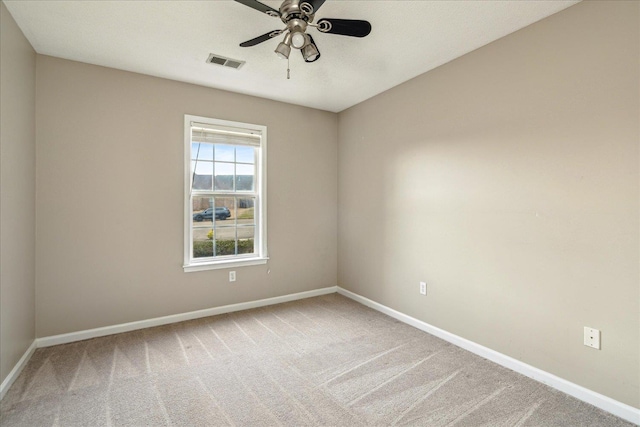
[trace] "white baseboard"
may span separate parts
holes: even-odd
[[[36,339],[38,348],[51,346],[84,340],[109,335],[163,325],[221,314],[245,310],[297,300],[333,293],[337,292],[337,286],[325,288],[259,300],[228,305],[179,314],[104,327],[81,331],[58,335],[40,338]]]
[[[353,300],[405,323],[438,337],[455,345],[512,370],[565,393],[599,408],[630,422],[640,425],[640,410],[631,406],[618,401],[561,378],[508,356],[414,318],[338,286],[337,292]]]
[[[18,362],[10,372],[0,386],[0,400],[2,400],[6,393],[22,371],[25,366],[30,359],[37,347],[37,342],[38,341],[34,340],[29,347],[25,352]]]

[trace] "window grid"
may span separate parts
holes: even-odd
[[[194,197],[210,197],[209,206],[213,209],[211,226],[207,225],[193,225],[193,229],[204,229],[212,230],[212,252],[211,257],[216,258],[227,256],[251,256],[256,253],[255,214],[249,224],[238,224],[239,207],[238,198],[251,199],[254,207],[258,198],[256,191],[238,189],[238,164],[252,167],[253,185],[254,190],[256,186],[255,169],[257,150],[253,149],[253,162],[238,162],[237,150],[238,146],[230,144],[223,147],[230,149],[233,157],[229,160],[219,154],[222,144],[199,142],[192,142],[191,147],[197,146],[196,153],[191,155],[194,164],[192,172],[194,184],[198,163],[211,164],[211,188],[206,190],[192,190],[192,207]],[[216,216],[216,208],[225,206],[217,201],[226,199],[233,199],[233,223],[228,225],[219,225]],[[233,175],[230,183],[232,188],[218,189],[216,177],[221,176],[216,174],[217,165],[230,165],[233,170]],[[233,230],[233,254],[220,252],[218,241],[219,230]],[[252,251],[248,253],[240,253],[239,243],[240,239],[239,229],[250,229],[254,229],[253,238],[254,243]],[[213,156],[211,160],[200,158],[200,151],[204,144],[211,144]],[[191,257],[196,258],[193,247]]]
[[[208,204],[212,210],[212,223],[203,225],[193,224],[192,227],[195,230],[213,230],[212,239],[212,246],[213,252],[212,257],[227,256],[240,256],[245,255],[249,256],[255,254],[256,250],[256,206],[259,200],[256,194],[249,193],[237,194],[224,193],[215,195],[215,193],[198,191],[194,193],[190,203],[193,207],[193,198],[209,198],[210,202]],[[233,230],[234,253],[219,255],[218,252],[217,237],[222,230]],[[216,207],[220,207],[226,205],[223,203],[219,203],[220,199],[233,199],[233,208],[231,209],[232,221],[221,223],[216,218]],[[254,212],[251,218],[246,218],[251,222],[239,223],[240,207],[239,200],[248,200],[247,205],[252,205]],[[244,254],[239,253],[239,241],[245,239],[252,239],[254,240],[253,252]],[[249,230],[253,229],[253,237],[243,237],[239,235],[239,230],[244,229]],[[193,217],[196,213],[192,208],[191,214]],[[195,259],[197,258],[192,252],[191,256]]]

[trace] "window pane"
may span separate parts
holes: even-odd
[[[213,199],[208,197],[193,197],[192,204],[192,219],[194,227],[206,227],[210,228],[212,221],[212,215]]]
[[[226,162],[235,162],[235,147],[231,145],[225,145],[215,144],[215,160],[221,162],[219,161]]]
[[[192,159],[204,160],[213,161],[213,144],[203,143],[192,143],[192,149],[191,151]]]
[[[235,226],[234,219],[236,218],[235,199],[232,197],[215,197],[215,213],[216,227],[224,227]]]
[[[212,185],[213,163],[209,162],[197,161],[195,164],[195,172],[192,177],[192,183],[193,189],[200,190],[212,190]]]
[[[234,169],[234,163],[225,163],[215,162],[215,190],[222,191],[233,191]]]
[[[254,153],[255,147],[236,146],[236,162],[241,163],[251,163],[251,164],[255,163],[255,157]]]
[[[216,229],[215,237],[216,251],[216,256],[234,255],[236,254],[235,239],[235,227],[231,227],[227,228],[220,228]]]
[[[255,227],[238,227],[238,254],[247,254],[254,253],[255,231]]]
[[[231,224],[231,226],[224,227],[216,227],[215,231],[214,232],[217,240],[235,240],[236,236],[236,227]]]
[[[213,230],[205,228],[193,228],[193,258],[213,257]]]
[[[254,165],[236,164],[236,191],[254,191]]]
[[[255,214],[254,212],[255,198],[244,198],[238,199],[237,220],[238,225],[255,225]]]

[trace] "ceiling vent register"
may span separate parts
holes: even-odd
[[[211,53],[206,61],[208,63],[219,65],[235,69],[240,69],[244,65],[246,61],[242,61],[225,57]]]

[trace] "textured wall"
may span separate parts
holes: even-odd
[[[0,294],[0,383],[4,380],[34,340],[35,336],[35,124],[35,80],[36,54],[18,27],[3,3],[0,3],[0,187]]]
[[[593,2],[578,4],[371,99],[339,114],[339,285],[405,313],[635,407],[640,407],[639,170],[639,2]],[[602,350],[598,351],[583,346],[583,326],[602,329]],[[428,297],[418,295],[418,281],[428,281]]]
[[[38,243],[37,254],[37,335],[41,337],[299,292],[337,285],[337,115],[262,99],[39,55],[37,66]],[[268,126],[268,240],[270,260],[267,265],[237,268],[237,282],[229,283],[227,270],[183,273],[183,114],[189,114]]]

